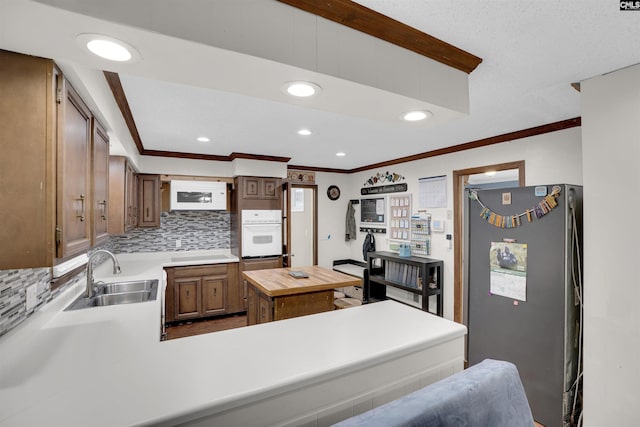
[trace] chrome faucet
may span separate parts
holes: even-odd
[[[93,266],[92,264],[93,260],[97,255],[102,253],[110,256],[113,262],[113,274],[121,274],[121,269],[119,263],[117,259],[113,253],[107,250],[97,250],[90,256],[87,263],[86,278],[86,290],[85,297],[89,298],[93,297],[94,293],[94,287]]]

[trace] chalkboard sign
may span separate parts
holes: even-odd
[[[386,209],[385,200],[384,196],[379,198],[373,198],[361,199],[361,223],[372,224],[385,224],[385,215]]]

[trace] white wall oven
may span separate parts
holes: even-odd
[[[282,255],[282,214],[281,210],[241,210],[242,234],[242,248],[241,255],[243,258],[252,257],[257,257],[278,256]]]

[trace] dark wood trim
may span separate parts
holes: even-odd
[[[319,167],[309,166],[291,165],[287,165],[287,170],[297,170],[308,171],[321,172],[336,173],[340,173],[347,174],[352,173],[351,170],[345,169],[339,169]]]
[[[179,158],[192,159],[203,160],[226,161],[230,161],[228,156],[190,153],[167,151],[155,150],[151,150],[143,149],[139,154],[149,156],[168,157]]]
[[[465,143],[453,146],[413,155],[352,169],[348,173],[360,172],[371,169],[389,166],[436,156],[444,155],[486,146],[543,134],[580,126],[581,126],[581,117],[574,118],[521,130]]]
[[[579,82],[575,82],[577,83],[571,83],[571,85],[576,91],[581,92],[581,83]]]
[[[286,163],[291,159],[287,157],[282,157],[263,155],[240,153],[232,153],[228,156],[191,153],[167,151],[142,149],[144,150],[140,154],[142,155],[181,158],[203,160],[226,161],[232,161],[238,158],[256,160],[261,160]]]
[[[481,63],[482,59],[454,46],[382,14],[352,1],[346,0],[277,0],[281,2],[329,20],[404,48],[469,74]]]
[[[454,240],[453,244],[454,250],[454,322],[463,323],[463,252],[462,241],[463,223],[462,206],[464,191],[464,183],[463,181],[466,176],[491,171],[496,171],[514,169],[519,169],[519,186],[525,186],[525,160],[489,165],[453,171],[453,195],[454,229],[453,234]]]
[[[117,104],[119,108],[139,153],[143,153],[144,149],[143,144],[137,129],[133,115],[131,111],[123,88],[118,74],[113,72],[103,71],[105,77]]]
[[[264,160],[269,161],[281,162],[286,163],[290,161],[291,157],[283,157],[264,155],[241,153],[234,152],[229,155],[229,160],[232,161],[236,159]]]

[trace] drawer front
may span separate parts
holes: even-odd
[[[184,277],[194,277],[201,276],[199,277],[214,275],[226,275],[228,266],[227,264],[218,264],[216,265],[175,267],[173,267],[175,277],[177,278]]]
[[[334,310],[333,295],[333,290],[326,291],[316,292],[294,295],[283,296],[274,298],[274,320],[279,320],[296,317],[328,311]]]

